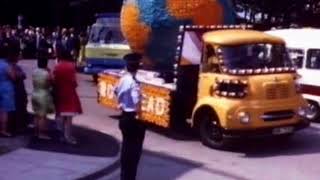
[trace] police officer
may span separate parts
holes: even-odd
[[[145,126],[141,122],[136,119],[138,109],[138,105],[140,100],[140,91],[135,77],[137,71],[139,67],[142,56],[137,53],[132,53],[125,56],[124,59],[126,62],[126,72],[119,82],[115,89],[116,96],[117,96],[120,108],[122,111],[122,117],[119,123],[119,126],[123,137],[121,153],[121,180],[135,180],[137,171],[138,164],[141,156],[144,138],[145,136]]]

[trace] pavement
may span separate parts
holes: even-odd
[[[163,153],[149,151],[145,150],[142,157],[137,175],[137,180],[194,180],[198,179],[205,180],[246,180],[246,178],[241,177],[230,174],[223,171],[215,170],[203,167],[203,164],[190,161],[180,158],[173,156],[164,155]],[[110,174],[104,177],[97,179],[100,180],[120,180],[120,169],[117,169]]]
[[[32,150],[26,148],[22,148],[7,154],[0,157],[0,164],[2,164],[0,167],[1,180],[30,180],[42,179],[51,180],[63,180],[76,179],[88,176],[97,171],[101,170],[101,167],[109,166],[116,162],[117,158],[90,157],[75,155],[71,155],[63,153],[58,153],[42,151]]]
[[[115,180],[120,179],[120,170],[119,155],[121,136],[120,132],[116,127],[111,130],[104,127],[107,123],[104,124],[98,123],[100,117],[112,117],[116,119],[117,112],[111,111],[105,111],[103,107],[97,110],[97,106],[91,106],[96,102],[95,91],[95,85],[88,83],[91,77],[84,77],[85,80],[81,81],[78,90],[84,109],[85,113],[75,118],[75,125],[74,134],[77,138],[79,143],[75,146],[65,144],[59,141],[59,133],[57,130],[58,123],[54,120],[54,115],[49,115],[50,125],[49,129],[53,129],[50,133],[53,140],[49,141],[45,141],[34,138],[31,128],[28,132],[16,136],[12,138],[0,138],[0,165],[0,180],[44,180],[72,180],[76,179],[83,180],[99,179],[108,180]],[[208,177],[224,177],[208,172],[203,173],[199,168],[201,165],[159,152],[153,152],[145,150],[142,157],[137,179],[145,180],[146,179],[192,179],[200,174],[208,174]],[[22,61],[22,67],[27,73],[26,87],[29,95],[32,91],[30,72],[34,69],[29,67],[30,62]],[[167,167],[172,167],[170,172],[155,176],[157,172],[166,171]],[[30,102],[28,108],[29,113],[33,114]],[[189,178],[183,178],[183,174],[188,175]]]
[[[59,141],[59,132],[56,130],[57,124],[54,120],[54,115],[49,115],[51,129],[56,129],[49,133],[54,140],[46,141],[35,139],[31,130],[25,133],[16,136],[12,138],[0,138],[0,180],[48,180],[63,180],[86,179],[96,179],[114,171],[119,167],[119,158],[120,140],[106,133],[102,133],[92,128],[77,125],[74,129],[74,134],[78,140],[78,144],[75,146],[65,144]],[[31,63],[28,61],[22,61],[22,67],[27,73],[26,87],[29,95],[32,92],[31,77],[32,68],[23,65]],[[87,122],[90,120],[86,114],[77,117]],[[93,91],[86,94],[81,94],[81,99],[95,93]],[[27,110],[32,114],[30,103]],[[96,98],[94,96],[90,98]]]
[[[74,127],[74,134],[80,142],[75,146],[65,144],[59,141],[59,131],[56,130],[58,125],[53,119],[54,115],[49,115],[49,126],[52,130],[49,134],[53,139],[49,141],[39,140],[32,136],[32,131],[30,130],[22,135],[15,136],[14,138],[0,138],[0,145],[7,148],[7,153],[0,155],[0,180],[40,180],[44,179],[49,180],[89,180],[93,179],[104,180],[120,180],[120,174],[119,151],[120,149],[119,140],[109,135],[106,132],[100,131],[93,123],[91,128],[97,128],[91,130],[88,123],[86,127],[84,122],[88,122],[89,118],[85,115],[80,116],[76,119],[81,122]],[[156,152],[145,149],[142,156],[137,178],[139,180],[147,180],[151,179],[158,180],[172,180],[193,180],[201,176],[201,179],[206,180],[218,179],[221,180],[244,179],[222,172],[204,168],[202,164],[173,156],[160,152]],[[28,111],[33,113],[29,104]],[[158,172],[165,172],[159,174]]]
[[[104,173],[98,177],[105,175],[112,171],[118,167],[118,153],[120,148],[118,140],[111,136],[96,131],[77,126],[74,129],[74,134],[79,140],[78,145],[69,145],[64,143],[59,140],[59,131],[51,131],[50,134],[53,139],[49,141],[43,140],[39,140],[32,136],[31,131],[12,138],[0,138],[0,147],[6,147],[7,152],[1,155],[0,156],[0,180],[40,180],[44,179],[51,180],[62,180],[85,179],[95,179],[98,173]],[[51,120],[50,126],[53,127],[57,125]]]
[[[224,151],[207,148],[201,144],[197,138],[156,129],[147,129],[144,145],[144,150],[139,168],[137,180],[194,180],[198,179],[209,180],[215,179],[220,180],[276,180],[280,179],[309,180],[319,180],[320,168],[319,164],[320,158],[320,124],[314,123],[310,127],[297,133],[289,140],[285,142],[274,139],[237,139],[233,148]],[[69,146],[58,141],[58,131],[51,131],[54,141],[38,141],[29,133],[8,139],[0,138],[0,180],[7,179],[13,180],[28,179],[38,180],[49,179],[81,179],[116,180],[120,178],[119,157],[121,134],[118,128],[117,112],[101,106],[96,102],[96,87],[92,82],[90,76],[78,74],[78,80],[79,84],[78,91],[83,108],[85,114],[75,117],[75,134],[79,141],[79,146]],[[27,73],[26,85],[29,94],[32,89],[31,72],[37,64],[33,61],[21,61],[21,66]],[[52,121],[51,126],[55,127],[56,123]]]
[[[77,138],[79,143],[76,147],[59,142],[59,133],[56,129],[58,125],[54,120],[54,115],[49,115],[50,125],[50,129],[55,129],[49,133],[54,140],[48,141],[43,141],[35,139],[32,135],[32,131],[17,136],[13,138],[0,138],[0,149],[4,150],[3,154],[0,153],[0,180],[44,180],[75,180],[73,179],[86,180],[96,179],[103,180],[116,180],[120,179],[120,170],[119,155],[121,136],[120,132],[117,128],[107,129],[108,123],[102,124],[99,122],[101,117],[111,117],[115,120],[114,123],[117,124],[116,119],[117,112],[111,111],[106,112],[103,107],[97,110],[97,106],[92,106],[96,101],[94,84],[91,87],[87,81],[91,78],[86,76],[80,83],[78,90],[84,109],[85,113],[75,118],[75,129],[74,134]],[[195,179],[201,175],[202,180],[211,179],[242,179],[240,178],[234,178],[222,172],[214,172],[211,170],[203,168],[201,164],[161,152],[152,151],[145,149],[140,163],[137,180],[187,179]],[[29,62],[23,61],[22,66],[27,73],[27,77],[26,84],[29,95],[32,89],[31,82]],[[30,103],[27,110],[32,114],[32,109]],[[157,172],[165,172],[160,174]]]

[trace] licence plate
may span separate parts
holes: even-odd
[[[293,132],[294,128],[292,127],[280,127],[282,128],[277,128],[273,129],[273,134],[276,135],[283,134],[287,134]]]

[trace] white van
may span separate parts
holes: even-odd
[[[300,29],[282,29],[267,31],[267,33],[272,35],[277,36],[285,40],[289,53],[289,54],[296,65],[298,69],[298,73],[303,77],[299,81],[301,85],[301,90],[304,96],[309,102],[310,106],[310,110],[308,118],[315,121],[320,121],[320,29],[306,28],[302,28]]]

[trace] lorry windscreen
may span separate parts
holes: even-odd
[[[290,59],[286,49],[284,45],[278,44],[244,44],[246,45],[227,46],[221,47],[221,52],[224,64],[228,69],[256,69],[267,68],[288,67],[293,67],[293,63]]]
[[[90,43],[98,43],[107,44],[114,43],[121,44],[125,44],[125,40],[120,31],[120,27],[112,27],[101,25],[93,25],[91,29],[89,40]]]

